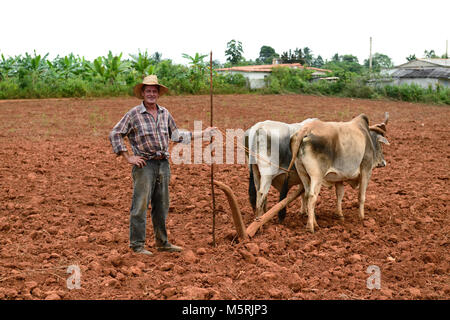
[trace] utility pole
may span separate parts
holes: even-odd
[[[370,48],[369,63],[369,69],[372,70],[372,37],[370,37]]]
[[[449,58],[448,55],[448,40],[446,40],[446,58],[448,59]]]

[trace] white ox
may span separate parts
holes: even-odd
[[[267,197],[271,184],[280,192],[280,201],[284,199],[292,186],[297,185],[303,185],[294,167],[292,168],[287,181],[287,169],[292,158],[290,146],[290,140],[292,135],[303,127],[307,123],[316,119],[307,119],[302,122],[298,123],[289,124],[281,122],[268,120],[257,123],[250,128],[245,133],[245,138],[246,154],[249,165],[250,178],[249,179],[249,199],[256,217],[260,217],[266,210],[267,201]],[[287,210],[284,208],[278,213],[279,221],[283,220]]]

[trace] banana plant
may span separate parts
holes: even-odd
[[[32,56],[28,53],[25,53],[25,57],[21,58],[19,58],[18,64],[23,68],[31,73],[35,74],[39,74],[45,71],[47,67],[46,60],[49,53],[45,54],[42,58],[41,55],[36,55],[36,51],[34,51],[34,56]]]
[[[79,56],[75,56],[72,52],[68,56],[60,57],[59,55],[55,58],[53,62],[47,61],[49,68],[59,77],[66,79],[74,75],[82,75],[84,71],[83,60]]]
[[[138,55],[129,55],[132,59],[131,63],[131,67],[137,71],[139,75],[139,76],[144,77],[145,75],[152,74],[154,70],[154,63],[153,59],[146,50],[143,54],[139,51]]]
[[[5,79],[11,77],[15,75],[17,70],[17,62],[19,57],[18,56],[5,58],[6,57],[2,54],[1,53],[0,68],[0,80],[4,80]]]
[[[191,65],[190,72],[190,78],[191,82],[194,92],[198,92],[196,91],[201,87],[204,82],[205,78],[206,65],[203,60],[208,55],[202,55],[198,53],[195,54],[195,56],[191,56],[183,52],[182,57],[191,61],[188,63]]]
[[[182,57],[191,61],[188,63],[195,69],[199,71],[204,70],[205,66],[205,64],[203,61],[204,58],[208,56],[206,55],[201,55],[198,53],[195,54],[195,56],[191,56],[183,52]]]
[[[110,83],[114,83],[117,79],[118,75],[127,70],[128,66],[126,62],[122,61],[121,62],[122,54],[121,52],[118,56],[114,56],[110,50],[107,57],[103,57],[103,63],[105,70],[105,80],[110,81]]]
[[[27,53],[26,52],[24,57],[18,57],[18,66],[17,71],[18,77],[23,86],[27,83],[30,79],[32,87],[36,87],[35,86],[40,77],[41,78],[44,73],[48,71],[48,65],[46,62],[47,57],[49,53],[43,56],[36,54],[35,50],[33,56]]]

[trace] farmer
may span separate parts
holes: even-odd
[[[190,143],[191,139],[195,137],[209,136],[217,129],[211,127],[199,132],[194,133],[178,130],[173,118],[168,110],[157,104],[158,98],[168,92],[168,88],[158,82],[157,75],[151,75],[144,78],[143,82],[134,87],[134,92],[137,97],[143,100],[141,104],[128,111],[124,116],[114,127],[109,136],[114,152],[126,159],[128,163],[132,165],[133,193],[130,215],[130,227],[129,232],[131,249],[137,253],[152,255],[152,253],[144,248],[146,236],[146,215],[149,202],[151,202],[151,214],[157,251],[179,252],[182,248],[172,244],[168,241],[166,229],[166,219],[169,207],[169,184],[170,178],[169,151],[169,138],[175,142]],[[133,155],[129,154],[124,142],[124,136],[127,136],[132,148]]]

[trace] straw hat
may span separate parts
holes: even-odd
[[[158,83],[158,79],[156,75],[149,75],[144,78],[142,83],[138,84],[134,87],[134,92],[136,97],[143,99],[142,92],[142,87],[145,85],[155,85],[159,87],[159,95],[161,96],[165,94],[169,91],[169,89],[163,85]]]

